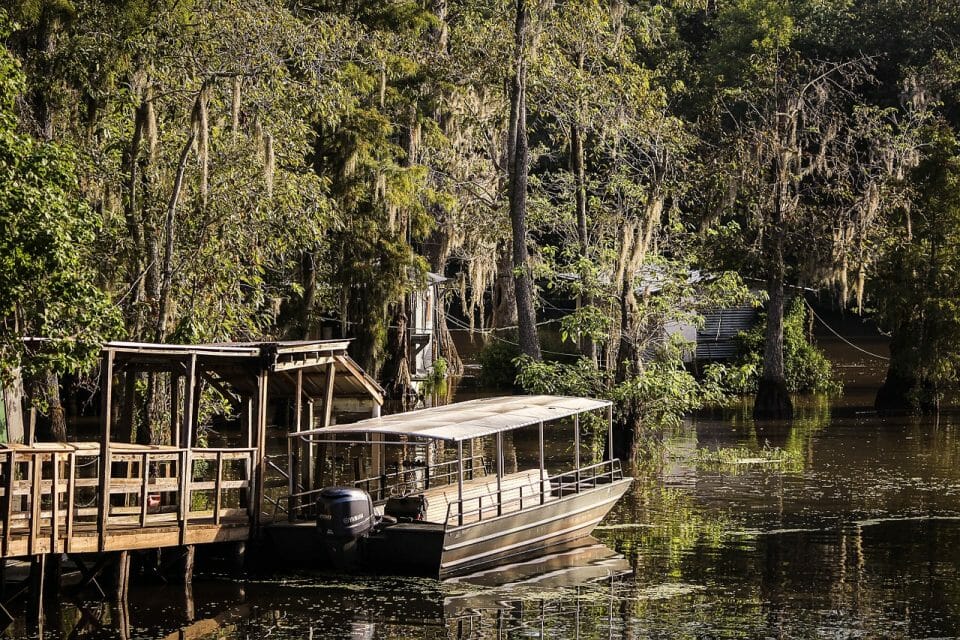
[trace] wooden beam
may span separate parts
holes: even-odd
[[[295,512],[298,506],[296,499],[291,496],[299,491],[299,485],[303,483],[301,479],[300,451],[301,443],[297,440],[288,438],[289,453],[288,468],[291,499],[288,508],[289,521],[293,521]],[[298,369],[296,375],[296,392],[294,416],[294,429],[297,433],[303,430],[303,369]],[[309,465],[309,452],[305,457]]]
[[[293,360],[285,362],[279,362],[271,367],[271,371],[278,372],[300,370],[312,367],[325,365],[334,362],[334,357],[330,356],[312,356],[297,360]]]
[[[73,516],[75,501],[76,460],[76,452],[69,452],[69,457],[68,464],[66,514],[64,547],[66,553],[70,553],[73,534]]]
[[[135,371],[124,371],[123,413],[121,417],[122,423],[120,426],[121,430],[118,435],[118,439],[123,442],[131,442],[134,431],[135,410],[136,404],[135,400],[136,390],[136,378]]]
[[[268,392],[269,376],[268,371],[264,369],[258,373],[258,388],[256,405],[256,416],[253,422],[256,435],[255,439],[254,486],[252,501],[254,509],[251,525],[252,529],[251,536],[255,536],[259,531],[263,515],[264,497],[267,417],[268,409],[267,405],[269,398]]]
[[[11,537],[10,523],[12,522],[12,517],[14,502],[15,470],[16,472],[16,452],[12,450],[8,452],[8,472],[7,470],[4,498],[4,511],[5,517],[3,529],[3,542],[2,549],[4,557],[10,556],[9,552]]]
[[[110,503],[109,487],[111,474],[110,455],[110,438],[112,422],[112,385],[114,358],[114,352],[110,349],[103,358],[101,386],[102,402],[101,417],[102,429],[100,447],[100,470],[98,502],[98,531],[99,541],[98,545],[101,552],[105,550],[107,527],[109,515]]]
[[[339,356],[335,358],[337,363],[343,366],[367,391],[377,404],[382,405],[384,401],[383,392],[379,387],[371,383],[363,371],[347,356]]]
[[[322,419],[322,427],[330,426],[332,419],[333,400],[334,394],[334,388],[336,372],[336,365],[333,363],[327,365],[327,371],[326,384],[324,398],[324,413]]]
[[[181,437],[180,418],[181,414],[180,407],[180,374],[171,371],[170,378],[171,418],[170,422],[171,440],[174,446],[181,447]]]
[[[183,434],[181,438],[181,446],[189,450],[193,445],[193,436],[196,418],[195,411],[195,406],[198,395],[196,391],[197,384],[196,375],[197,367],[196,369],[197,359],[196,354],[191,354],[188,367],[184,393],[184,409],[182,426]]]

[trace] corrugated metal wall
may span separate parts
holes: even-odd
[[[752,305],[746,304],[739,307],[712,310],[704,313],[705,326],[697,332],[697,340],[696,359],[703,361],[732,359],[736,354],[736,337],[740,332],[748,330],[756,323],[758,312]]]

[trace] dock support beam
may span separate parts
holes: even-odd
[[[130,551],[124,550],[117,553],[115,563],[112,569],[112,585],[111,594],[115,601],[122,602],[126,600],[129,592],[130,570]]]
[[[42,554],[31,557],[30,565],[27,612],[27,619],[28,625],[42,630],[44,615],[44,601],[46,565],[46,556]]]
[[[110,437],[112,422],[112,389],[114,361],[114,351],[108,350],[103,359],[101,382],[102,406],[101,410],[103,430],[101,435],[100,450],[100,464],[98,518],[99,548],[101,552],[105,550],[110,503],[109,487],[111,474],[110,453]]]

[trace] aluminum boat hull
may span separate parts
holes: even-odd
[[[556,546],[588,536],[630,487],[633,478],[623,478],[576,494],[554,499],[510,513],[460,526],[448,526],[444,535],[438,570],[439,577],[445,578],[499,565],[519,557],[528,557]]]

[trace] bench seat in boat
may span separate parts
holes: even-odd
[[[495,475],[488,475],[463,482],[464,522],[477,521],[478,509],[482,509],[483,519],[496,516],[497,496],[497,479]],[[524,502],[537,500],[538,486],[541,480],[540,469],[530,469],[506,475],[501,478],[501,493],[504,513],[520,510],[521,489]],[[458,489],[456,484],[430,488],[422,493],[427,501],[426,522],[445,523],[450,504],[456,504],[458,497]],[[548,476],[544,474],[543,486],[545,499],[551,499],[551,488]],[[457,515],[456,506],[450,512],[451,517]]]

